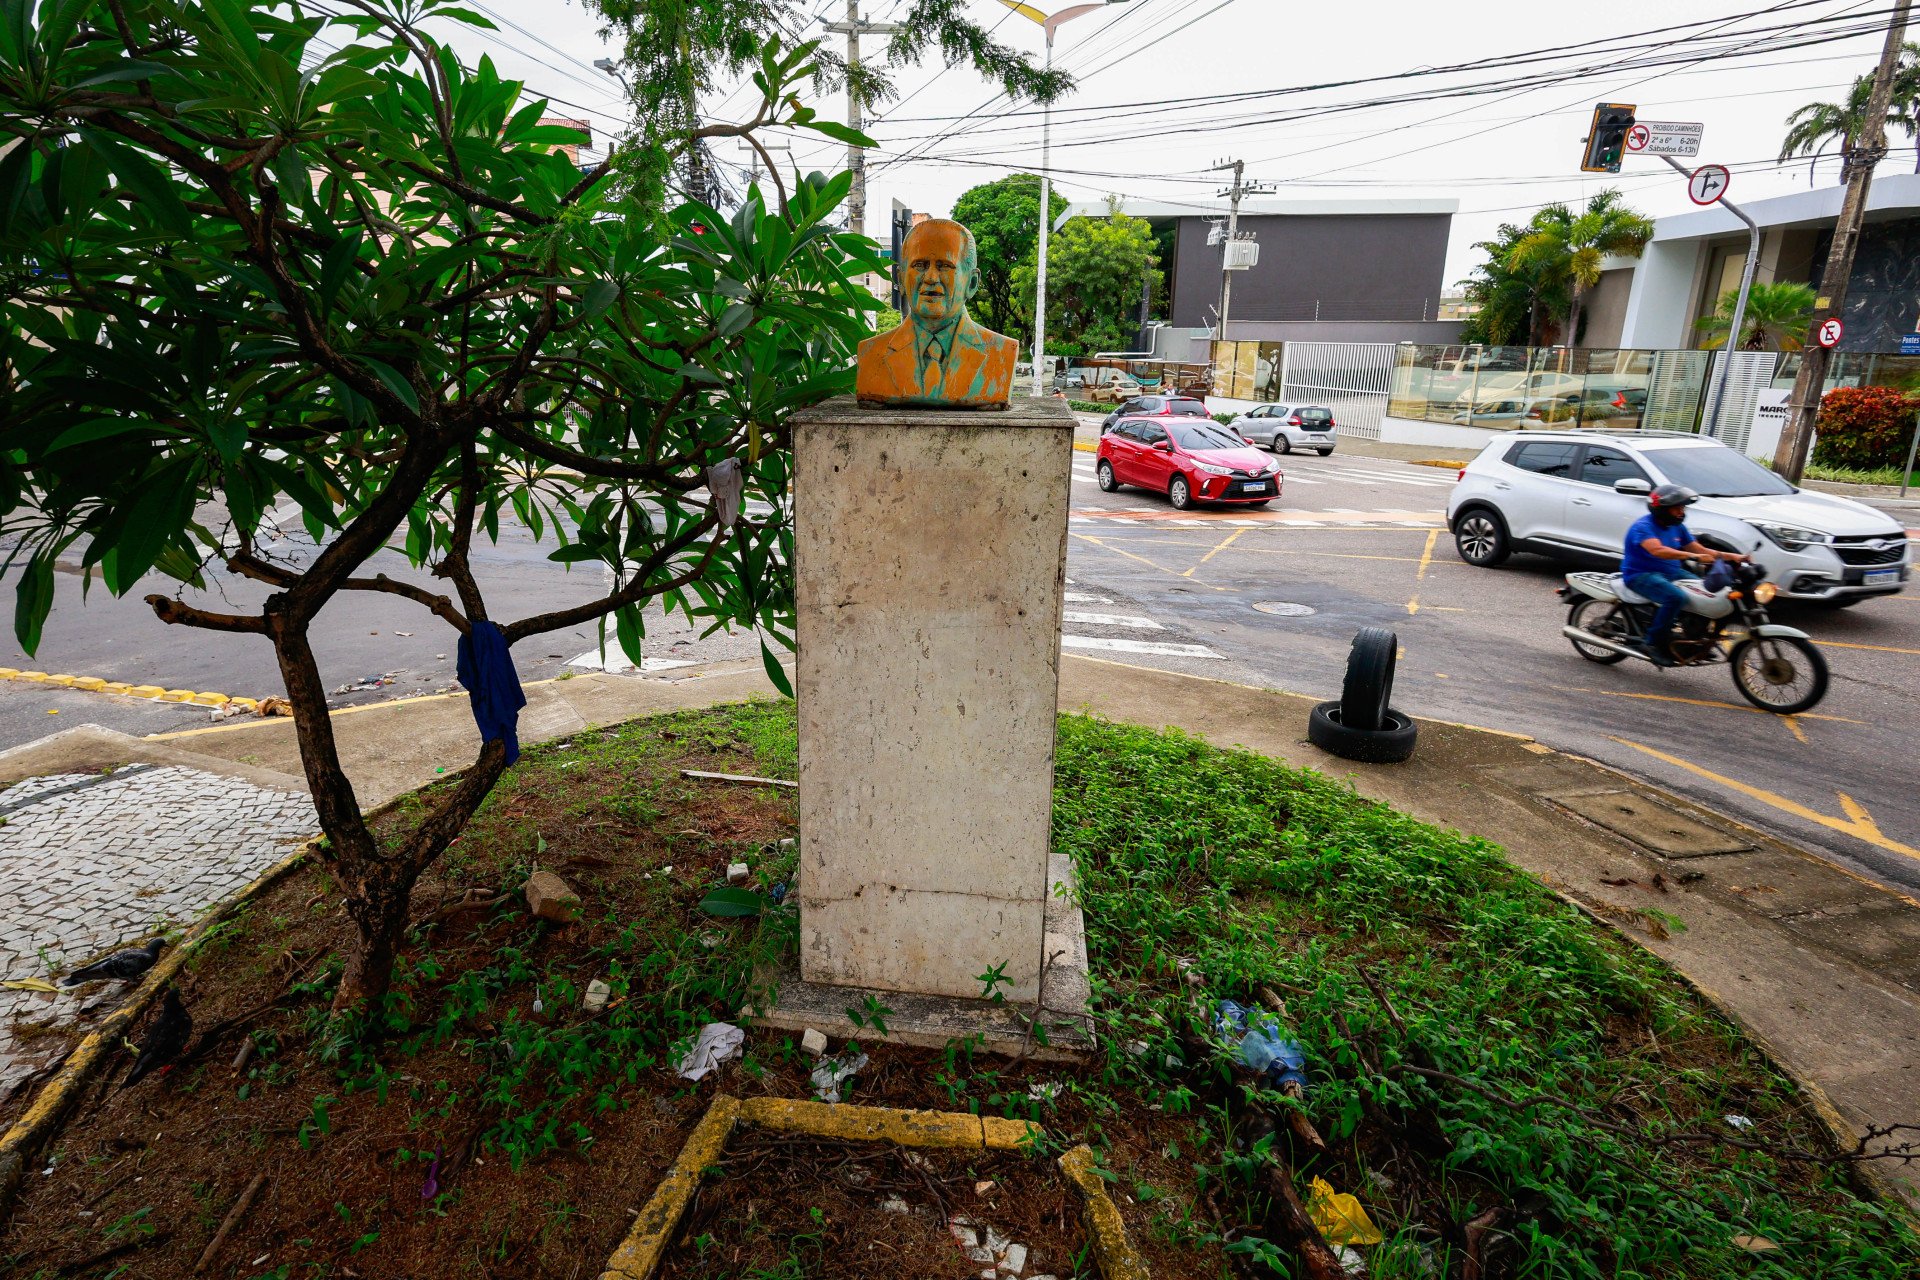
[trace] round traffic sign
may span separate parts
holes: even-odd
[[[1630,152],[1641,152],[1646,148],[1651,139],[1650,129],[1642,124],[1636,124],[1629,130],[1625,142],[1626,149]]]
[[[1694,203],[1704,206],[1716,203],[1724,196],[1730,184],[1730,171],[1724,166],[1710,163],[1694,171],[1690,178],[1688,192]]]
[[[1843,336],[1844,328],[1842,320],[1838,317],[1829,317],[1819,325],[1815,335],[1815,341],[1820,347],[1830,349],[1836,346]]]

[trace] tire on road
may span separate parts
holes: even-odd
[[[1098,486],[1101,491],[1111,493],[1116,491],[1121,487],[1115,475],[1110,461],[1106,459],[1101,459],[1096,468]]]
[[[1503,521],[1497,512],[1488,507],[1474,506],[1463,511],[1454,523],[1453,531],[1457,550],[1463,560],[1477,567],[1497,567],[1511,555],[1510,539]]]
[[[1174,509],[1183,511],[1192,509],[1195,505],[1190,484],[1184,476],[1176,474],[1169,482],[1168,498]]]
[[[1290,455],[1292,451],[1290,438],[1278,431],[1275,432],[1275,443],[1281,453]]]
[[[1340,701],[1334,700],[1315,705],[1310,714],[1308,725],[1309,742],[1338,757],[1366,763],[1397,763],[1407,761],[1413,754],[1417,739],[1417,727],[1410,717],[1396,710],[1387,711],[1384,726],[1371,732],[1352,728],[1342,722]]]
[[[1573,604],[1569,612],[1568,624],[1596,635],[1623,643],[1629,643],[1632,636],[1618,625],[1617,614],[1625,607],[1613,602],[1591,597],[1583,597]],[[1612,665],[1626,660],[1629,655],[1616,651],[1596,648],[1579,640],[1569,637],[1570,643],[1583,658],[1602,665]]]
[[[1791,715],[1809,710],[1824,698],[1831,678],[1823,655],[1807,640],[1778,636],[1751,638],[1736,644],[1728,655],[1734,682],[1742,695],[1757,708],[1778,714]]]
[[[1319,456],[1324,458],[1332,455],[1334,451],[1332,448],[1325,448],[1316,450]]]
[[[1342,724],[1352,731],[1371,732],[1381,729],[1389,712],[1398,648],[1397,635],[1391,630],[1379,627],[1364,627],[1355,635],[1350,651],[1339,705]]]

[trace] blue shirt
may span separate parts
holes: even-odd
[[[1642,542],[1651,537],[1664,546],[1676,550],[1682,549],[1695,539],[1684,523],[1664,527],[1649,513],[1635,522],[1626,534],[1621,567],[1622,574],[1630,576],[1641,573],[1666,573],[1670,562],[1656,557],[1644,549]]]

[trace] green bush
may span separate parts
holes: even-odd
[[[1817,440],[1811,461],[1821,467],[1863,470],[1901,467],[1920,411],[1920,395],[1907,394],[1890,386],[1836,387],[1823,397],[1817,423]]]
[[[1114,406],[1083,400],[1068,400],[1070,409],[1081,412],[1098,413],[1103,415],[1111,411]]]

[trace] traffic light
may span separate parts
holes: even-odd
[[[1602,103],[1596,105],[1581,168],[1582,172],[1619,173],[1627,135],[1635,123],[1635,104]]]

